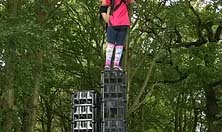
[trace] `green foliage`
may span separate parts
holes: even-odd
[[[221,15],[220,11],[221,3],[215,1],[207,4],[201,4],[202,1],[192,1],[192,2],[181,0],[169,3],[165,1],[147,0],[137,1],[132,7],[132,27],[130,31],[129,39],[128,60],[125,65],[127,66],[129,98],[128,103],[128,132],[169,132],[196,131],[197,128],[203,131],[207,131],[209,124],[220,128],[222,115],[221,111],[222,107],[221,103],[222,101],[220,88],[222,84],[222,49],[221,44],[215,36],[217,31],[221,36]],[[13,119],[13,131],[18,132],[22,131],[25,127],[25,119],[32,98],[34,86],[36,81],[34,76],[39,63],[37,57],[39,50],[43,52],[43,60],[40,73],[40,86],[37,109],[35,131],[44,132],[69,132],[71,128],[71,121],[70,117],[71,105],[71,93],[78,90],[95,89],[100,92],[100,73],[103,68],[104,56],[105,34],[99,22],[99,15],[98,13],[99,1],[79,0],[60,1],[56,2],[49,0],[47,4],[43,4],[42,1],[31,1],[23,0],[18,3],[17,13],[15,17],[11,17],[5,5],[0,3],[0,109],[0,132],[3,127],[2,125],[7,118]],[[215,95],[210,96],[216,98],[216,112],[211,114],[212,119],[207,117],[209,106],[206,101],[213,101],[208,98],[208,92],[212,88]],[[7,83],[11,79],[12,87],[14,91],[14,98],[13,107],[9,109],[4,102],[8,101],[7,95],[8,88]],[[40,21],[40,17],[44,17],[44,21]],[[3,61],[5,65],[2,66]]]

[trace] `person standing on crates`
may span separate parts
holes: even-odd
[[[100,8],[100,11],[103,18],[108,25],[107,30],[107,40],[106,55],[105,66],[105,70],[109,70],[111,69],[111,65],[113,65],[114,71],[115,70],[123,70],[121,67],[121,60],[123,52],[124,45],[127,34],[127,31],[130,26],[130,20],[129,16],[128,7],[129,4],[134,2],[136,0],[102,0],[102,4]],[[115,50],[114,60],[113,62],[112,60],[113,52]]]

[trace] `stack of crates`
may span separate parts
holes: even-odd
[[[72,102],[73,103],[72,108],[72,116],[73,120],[72,125],[72,132],[99,132],[100,124],[99,125],[100,120],[99,118],[100,108],[99,97],[96,91],[92,90],[90,91],[84,91],[73,93]]]
[[[101,92],[102,96],[102,132],[126,132],[126,82],[126,76],[125,72],[119,71],[103,71],[102,74],[101,78],[102,84]]]

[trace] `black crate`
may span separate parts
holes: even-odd
[[[102,119],[125,119],[126,117],[126,104],[125,100],[108,100],[110,101],[106,101],[102,102]]]
[[[102,114],[102,132],[126,132],[126,114],[127,106],[126,108],[127,84],[126,74],[125,72],[117,71],[104,71],[106,72],[102,72],[101,79],[102,87],[101,85],[102,104],[101,102]]]
[[[125,84],[126,82],[126,73],[123,71],[117,71],[113,70],[115,71],[106,71],[102,72],[101,78],[102,82],[101,80],[102,85],[107,84]]]
[[[114,100],[119,99],[117,100],[122,99],[120,100],[124,99],[125,101],[126,97],[126,85],[124,84],[106,84],[102,87],[101,91],[102,95],[102,100]]]
[[[104,120],[102,124],[102,131],[105,132],[126,132],[126,120]]]

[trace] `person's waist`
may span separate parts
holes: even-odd
[[[122,31],[126,31],[129,27],[129,25],[119,25],[117,26],[110,26],[108,27],[115,29],[113,30]]]
[[[113,26],[109,25],[114,28],[115,28],[119,29],[117,28],[123,28],[121,29],[127,28],[130,26],[128,25],[111,25]]]

